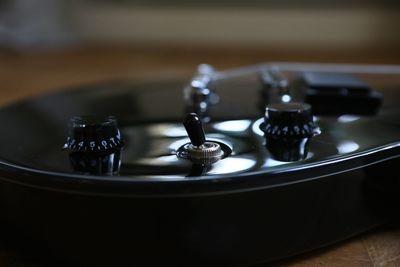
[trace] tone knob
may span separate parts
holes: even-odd
[[[266,147],[274,159],[281,161],[297,161],[307,158],[308,150],[307,148],[310,138],[320,132],[319,128],[314,121],[310,105],[304,103],[290,102],[288,103],[279,103],[271,104],[266,107],[264,133],[266,140]]]
[[[121,150],[123,145],[120,132],[117,126],[117,122],[115,118],[110,116],[104,119],[100,119],[95,117],[74,117],[70,120],[69,131],[69,135],[63,149],[69,151],[70,162],[74,171],[85,174],[100,175],[116,175],[119,171],[121,163]]]
[[[122,147],[121,135],[117,125],[117,122],[115,118],[111,116],[101,119],[90,116],[86,116],[84,117],[74,117],[70,120],[69,131],[69,135],[63,148],[70,151],[93,152],[110,151],[108,150],[118,149]]]
[[[293,138],[310,137],[314,135],[319,132],[319,130],[313,119],[313,117],[310,105],[305,103],[291,102],[287,103],[277,103],[271,104],[266,107],[265,118],[265,136],[288,138]]]

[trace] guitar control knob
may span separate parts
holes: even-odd
[[[121,148],[122,146],[121,134],[117,126],[117,122],[115,118],[111,116],[107,117],[103,120],[99,120],[97,117],[74,117],[70,120],[69,131],[69,136],[63,148],[70,151],[93,152],[99,152],[112,150]]]
[[[70,120],[69,131],[69,136],[62,149],[69,151],[69,156],[70,162],[74,171],[79,173],[97,175],[113,175],[118,174],[121,163],[121,150],[123,145],[120,132],[117,126],[116,118],[112,117],[108,117],[103,120],[99,120],[94,117],[74,117]]]
[[[310,138],[315,135],[320,133],[319,128],[314,121],[310,105],[304,103],[290,102],[288,103],[279,103],[271,104],[266,107],[264,135],[265,135],[267,148],[271,153],[275,159],[282,161],[296,161],[306,158],[307,154],[307,145]]]
[[[291,102],[289,103],[279,103],[271,104],[266,107],[265,120],[265,133],[267,136],[287,138],[310,137],[318,133],[319,130],[315,123],[314,123],[310,105],[303,103]]]

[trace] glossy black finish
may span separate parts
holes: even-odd
[[[76,116],[71,119],[69,125],[69,135],[66,142],[62,148],[69,153],[70,162],[73,169],[76,173],[98,175],[111,175],[118,174],[121,163],[121,150],[123,146],[123,142],[121,136],[120,131],[118,127],[116,118],[109,116],[103,119],[101,119],[95,116]]]
[[[303,75],[304,83],[306,87],[306,94],[305,101],[313,105],[315,113],[326,115],[339,115],[349,113],[363,115],[373,115],[377,113],[382,103],[382,95],[356,76],[348,73],[331,73],[305,72]]]
[[[183,124],[187,132],[191,142],[193,145],[198,147],[204,144],[206,140],[204,132],[203,125],[200,118],[197,114],[193,113],[189,113],[185,118]]]
[[[94,116],[76,116],[71,119],[69,125],[69,135],[63,149],[71,151],[92,152],[111,151],[115,149],[119,149],[122,147],[123,143],[117,124],[117,119],[111,116],[100,120]]]
[[[378,84],[386,78],[385,74],[359,74],[383,93],[385,101],[377,116],[317,116],[316,121],[322,133],[312,137],[307,146],[308,154],[304,159],[290,162],[276,160],[266,147],[263,129],[264,113],[259,110],[260,85],[259,71],[267,66],[258,66],[219,74],[219,78],[213,82],[221,101],[210,110],[211,121],[204,125],[206,139],[223,144],[231,150],[226,157],[211,165],[195,164],[189,160],[177,156],[178,149],[190,142],[182,122],[186,111],[181,91],[186,81],[167,81],[145,83],[115,83],[87,86],[82,90],[67,91],[24,101],[4,108],[0,111],[0,122],[6,126],[0,133],[0,203],[4,221],[22,235],[47,244],[49,250],[62,259],[85,265],[148,265],[173,264],[177,266],[242,266],[284,258],[337,242],[392,220],[394,216],[397,174],[390,174],[385,171],[400,164],[400,152],[399,93],[392,89],[400,86],[400,75],[388,75],[394,83]],[[107,173],[83,172],[71,163],[69,153],[60,148],[68,136],[67,123],[72,116],[94,114],[101,117],[112,115],[117,118],[124,145],[119,158],[114,156],[114,166],[118,166],[116,159],[121,161],[118,174],[113,167]],[[293,81],[301,77],[298,71],[287,69],[284,74]],[[301,98],[295,92],[292,97],[297,101]],[[247,90],[244,98],[243,87]]]
[[[279,137],[286,138],[309,137],[314,135],[315,129],[318,128],[314,123],[313,116],[310,105],[304,103],[290,102],[288,103],[279,103],[271,104],[266,106],[265,118],[265,134],[269,136]]]
[[[70,162],[72,167],[76,173],[84,174],[99,175],[116,175],[119,173],[121,162],[121,149],[114,149],[111,151],[89,152],[75,151],[69,153]]]
[[[308,152],[308,147],[309,139],[311,139],[307,137],[303,138],[293,138],[285,139],[273,137],[268,137],[267,135],[266,140],[266,147],[271,154],[271,155],[275,160],[280,161],[287,162],[303,160],[307,158]]]
[[[314,121],[311,106],[305,103],[295,102],[281,103],[275,103],[267,105],[264,119],[265,123],[263,127],[264,134],[266,141],[266,147],[275,160],[288,162],[306,159],[308,152],[308,144],[312,136],[320,133],[319,128]]]

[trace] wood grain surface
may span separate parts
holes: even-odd
[[[117,79],[132,79],[141,80],[169,78],[189,79],[198,63],[209,63],[220,69],[260,63],[270,61],[285,61],[300,62],[400,64],[400,53],[398,49],[383,48],[373,48],[356,50],[334,51],[303,51],[275,49],[263,49],[204,48],[171,47],[119,46],[97,46],[93,47],[75,47],[62,49],[21,51],[4,48],[0,49],[0,105],[5,105],[23,98],[63,89],[72,86]],[[395,224],[377,229],[332,246],[271,264],[277,266],[400,266],[400,224]],[[43,266],[42,261],[34,256],[25,254],[10,247],[3,243],[0,235],[0,267]]]

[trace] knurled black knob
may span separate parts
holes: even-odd
[[[122,141],[120,132],[118,128],[116,118],[111,116],[101,119],[91,116],[86,116],[82,117],[74,117],[70,120],[69,129],[69,135],[63,149],[71,151],[90,152],[101,152],[114,150],[122,148]]]
[[[311,106],[305,103],[293,102],[287,103],[276,103],[267,105],[265,115],[265,125],[264,132],[267,137],[282,138],[303,138],[310,137],[318,133],[319,130],[313,119],[311,108]]]

